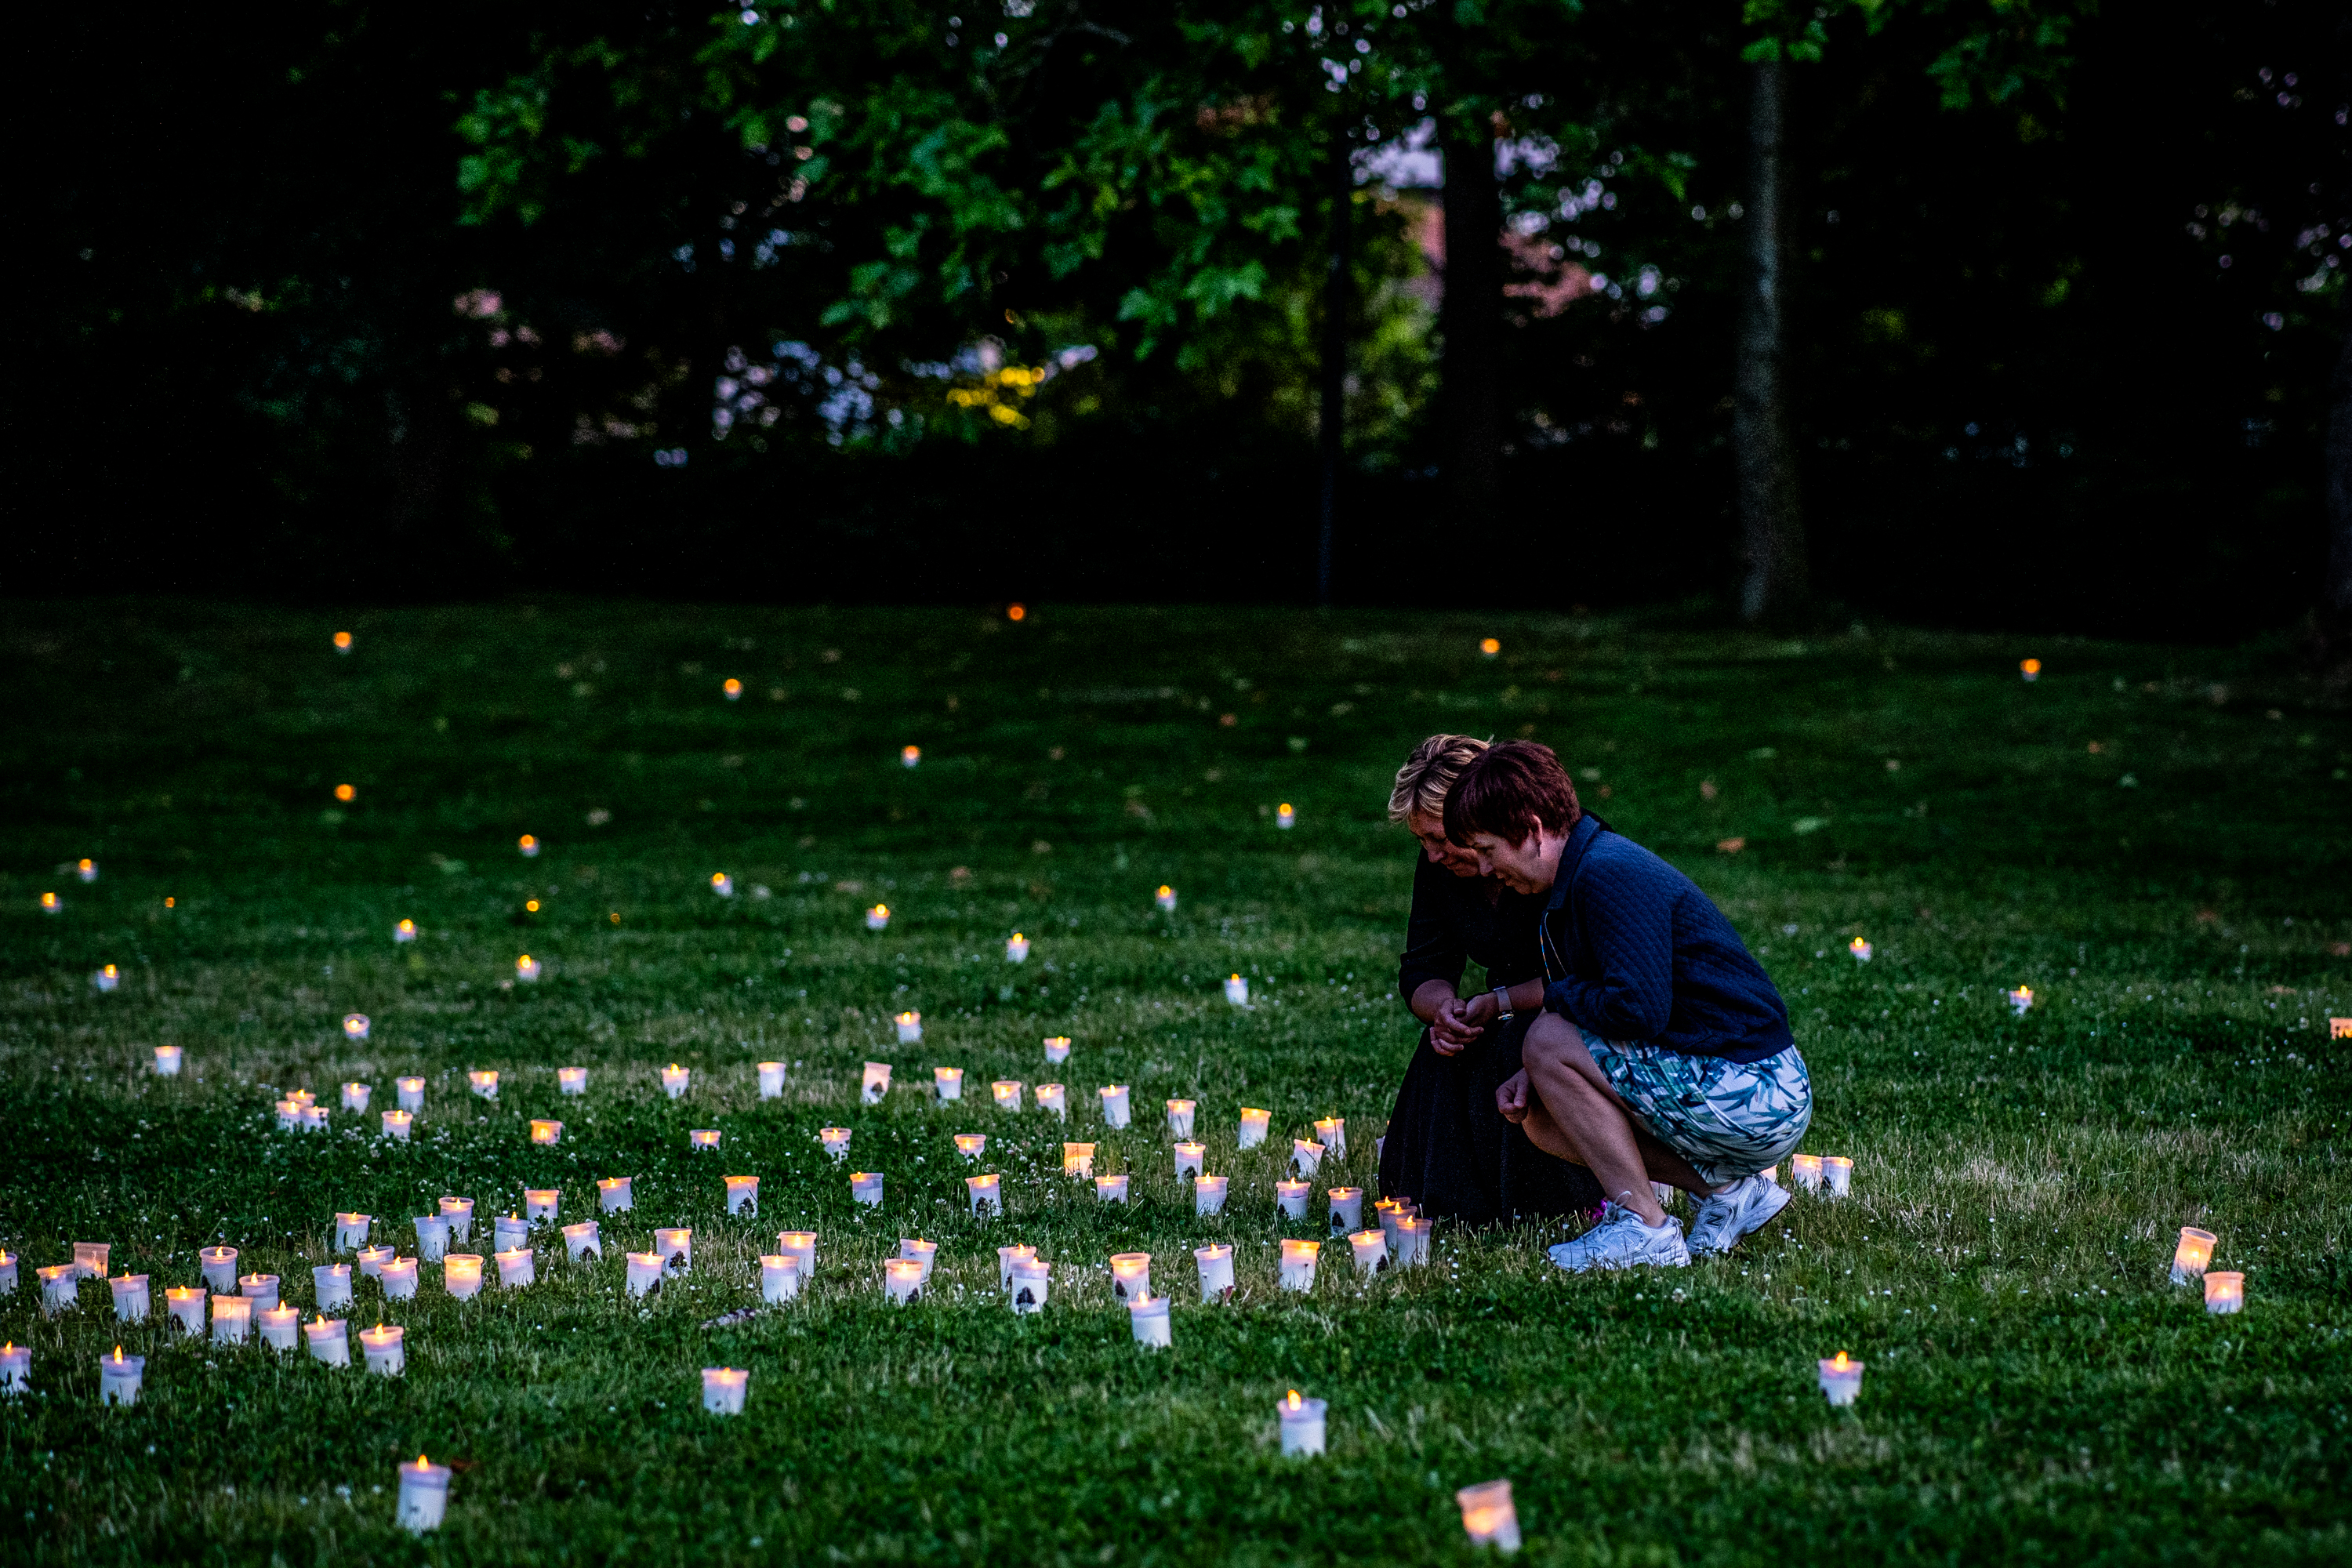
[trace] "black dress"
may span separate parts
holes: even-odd
[[[1535,1013],[1525,1013],[1450,1057],[1436,1053],[1424,1028],[1399,1089],[1382,1145],[1379,1177],[1384,1195],[1413,1199],[1424,1214],[1484,1223],[1519,1217],[1588,1213],[1602,1202],[1598,1183],[1588,1170],[1539,1151],[1494,1106],[1496,1089],[1520,1069],[1521,1043]],[[1419,986],[1434,978],[1458,989],[1467,961],[1482,964],[1489,988],[1543,976],[1536,933],[1543,899],[1514,892],[1489,879],[1457,877],[1419,854],[1399,984],[1408,1003]]]

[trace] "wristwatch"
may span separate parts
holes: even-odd
[[[1507,986],[1497,986],[1491,992],[1496,1001],[1498,1010],[1494,1022],[1497,1024],[1505,1024],[1513,1020],[1515,1013]]]

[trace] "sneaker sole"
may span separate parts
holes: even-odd
[[[1759,1232],[1785,1212],[1791,1200],[1791,1194],[1774,1184],[1771,1190],[1776,1199],[1769,1209],[1751,1224],[1735,1233],[1719,1246],[1702,1247],[1694,1245],[1691,1248],[1692,1256],[1727,1256],[1741,1240]]]

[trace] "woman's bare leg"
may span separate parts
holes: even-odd
[[[1651,1188],[1648,1163],[1633,1120],[1601,1074],[1574,1026],[1549,1011],[1528,1028],[1521,1057],[1538,1106],[1530,1105],[1526,1123],[1532,1141],[1538,1137],[1538,1116],[1550,1124],[1541,1129],[1541,1135],[1578,1152],[1565,1155],[1591,1169],[1606,1194],[1653,1227],[1664,1223],[1664,1214]]]
[[[1664,1144],[1627,1113],[1647,1174],[1654,1181],[1663,1182],[1703,1198],[1713,1194],[1717,1186],[1703,1180],[1678,1152]],[[1533,1144],[1547,1153],[1590,1169],[1590,1165],[1567,1131],[1549,1114],[1539,1099],[1530,1105],[1522,1127]]]

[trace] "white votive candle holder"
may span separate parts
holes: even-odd
[[[1313,1290],[1320,1247],[1320,1242],[1297,1239],[1285,1239],[1281,1242],[1279,1283],[1282,1289],[1301,1292]]]
[[[100,1400],[101,1405],[131,1405],[137,1404],[143,1379],[144,1357],[126,1355],[118,1344],[110,1355],[100,1357]]]
[[[1506,1553],[1515,1553],[1521,1546],[1521,1537],[1509,1480],[1503,1479],[1460,1489],[1455,1493],[1465,1533],[1473,1545],[1493,1546]]]
[[[372,1096],[372,1087],[364,1082],[347,1081],[341,1085],[341,1104],[343,1109],[362,1113],[368,1110]]]
[[[1093,1173],[1093,1166],[1097,1145],[1092,1142],[1066,1142],[1063,1144],[1063,1173],[1069,1176],[1090,1177]]]
[[[625,1282],[627,1294],[633,1298],[646,1296],[658,1287],[665,1272],[664,1260],[658,1253],[647,1251],[625,1253],[626,1267]]]
[[[890,919],[890,911],[887,905],[877,904],[867,909],[864,915],[865,928],[871,931],[881,931],[887,929]]]
[[[1068,1036],[1045,1037],[1043,1041],[1045,1059],[1050,1065],[1059,1065],[1066,1061],[1070,1054],[1072,1042]]]
[[[1028,1315],[1041,1312],[1047,1301],[1050,1287],[1050,1267],[1044,1261],[1032,1257],[1013,1260],[1011,1305],[1015,1315]]]
[[[399,1482],[396,1521],[399,1527],[416,1534],[439,1529],[445,1517],[451,1474],[451,1467],[431,1464],[422,1453],[415,1463],[397,1466]],[[370,1370],[375,1370],[372,1358]]]
[[[402,1142],[412,1141],[414,1119],[413,1112],[397,1110],[390,1110],[380,1113],[380,1128],[382,1135]]]
[[[786,1230],[778,1234],[778,1252],[796,1258],[801,1282],[805,1283],[814,1279],[817,1264],[816,1253],[817,1233],[811,1231]]]
[[[414,1115],[423,1110],[425,1081],[422,1077],[401,1077],[394,1079],[397,1109]]]
[[[1017,1112],[1023,1109],[1024,1084],[1018,1080],[995,1080],[991,1083],[991,1091],[995,1107],[1002,1111]]]
[[[1381,1228],[1370,1228],[1351,1233],[1347,1237],[1359,1276],[1370,1277],[1388,1268],[1390,1265],[1387,1236]]]
[[[312,1270],[314,1284],[314,1301],[316,1309],[322,1312],[330,1309],[349,1305],[353,1300],[352,1267],[348,1264],[331,1264],[313,1267]]]
[[[1277,1405],[1281,1454],[1285,1456],[1315,1457],[1325,1453],[1327,1401],[1306,1398],[1293,1389]]]
[[[1205,1304],[1228,1299],[1234,1289],[1234,1247],[1225,1244],[1213,1244],[1194,1249],[1202,1299]]]
[[[409,1366],[408,1331],[398,1323],[377,1323],[373,1328],[363,1328],[360,1332],[360,1354],[367,1363],[367,1369],[380,1377],[396,1377]]]
[[[2188,1284],[2205,1275],[2218,1239],[2214,1233],[2192,1226],[2183,1226],[2180,1232],[2171,1268],[2171,1279],[2174,1284]]]
[[[861,1080],[861,1099],[864,1103],[872,1104],[880,1103],[887,1096],[890,1086],[892,1068],[890,1064],[870,1062],[864,1063]]]
[[[766,1061],[754,1064],[759,1097],[762,1100],[780,1100],[784,1092],[786,1068],[784,1063],[777,1061]]]
[[[1005,958],[1010,963],[1025,963],[1030,952],[1031,943],[1022,932],[1014,932],[1005,942]]]
[[[268,1348],[289,1351],[295,1349],[299,1342],[299,1310],[290,1306],[274,1305],[268,1308],[257,1310],[254,1315],[260,1341]]]
[[[559,1089],[562,1094],[574,1097],[584,1096],[587,1088],[588,1073],[586,1068],[577,1067],[559,1068],[557,1074]]]
[[[1363,1192],[1360,1187],[1344,1186],[1327,1190],[1329,1230],[1335,1235],[1343,1235],[1360,1228]]]
[[[851,1196],[856,1204],[879,1208],[884,1201],[885,1184],[883,1174],[878,1173],[852,1172],[850,1175]]]
[[[771,1304],[782,1303],[797,1296],[800,1285],[799,1259],[789,1253],[761,1256],[762,1300]]]
[[[971,1211],[975,1215],[1002,1215],[1001,1176],[994,1173],[965,1177]]]
[[[382,1272],[397,1256],[395,1247],[388,1244],[360,1248],[354,1255],[354,1261],[362,1278],[378,1278]]]
[[[1169,1348],[1172,1343],[1171,1322],[1169,1299],[1165,1297],[1130,1299],[1128,1302],[1132,1334],[1136,1342],[1147,1348]]]
[[[416,1294],[421,1272],[419,1259],[413,1258],[392,1258],[383,1261],[376,1275],[383,1295],[389,1300],[412,1300]]]
[[[493,1257],[499,1270],[500,1289],[522,1289],[535,1283],[535,1251],[528,1245],[496,1253]]]
[[[74,1267],[80,1278],[106,1279],[110,1265],[110,1243],[76,1242],[74,1246]]]
[[[924,1279],[923,1264],[919,1260],[906,1258],[896,1258],[884,1260],[886,1299],[894,1303],[902,1304],[913,1300],[920,1290]]]
[[[667,1097],[674,1100],[683,1098],[690,1086],[691,1068],[674,1063],[660,1068],[661,1086]]]
[[[215,1342],[225,1344],[243,1344],[248,1341],[255,1302],[250,1298],[228,1295],[214,1295],[211,1299],[212,1322],[212,1337]]]
[[[1318,1142],[1332,1153],[1343,1159],[1347,1153],[1346,1131],[1344,1119],[1333,1117],[1317,1120],[1312,1124]]]
[[[168,1315],[184,1332],[202,1335],[205,1329],[207,1290],[200,1287],[168,1287],[165,1292]]]
[[[575,1262],[593,1257],[602,1258],[601,1230],[598,1221],[579,1222],[562,1226],[561,1232],[565,1243],[568,1257]]]
[[[1034,1096],[1036,1108],[1040,1112],[1050,1114],[1059,1120],[1067,1121],[1066,1100],[1065,1086],[1058,1083],[1046,1083],[1035,1086]]]
[[[1291,1164],[1296,1173],[1302,1178],[1312,1178],[1318,1173],[1320,1162],[1326,1151],[1320,1142],[1303,1140],[1294,1140]]]
[[[1024,1259],[1034,1259],[1037,1254],[1034,1247],[1025,1244],[1012,1244],[1000,1247],[996,1249],[1000,1266],[1000,1289],[1009,1292],[1012,1288],[1013,1265]]]
[[[0,1346],[0,1394],[12,1396],[29,1392],[31,1388],[30,1376],[31,1350],[29,1346],[16,1346],[9,1342]]]
[[[372,1216],[366,1214],[337,1212],[334,1216],[335,1229],[335,1250],[341,1252],[354,1251],[359,1247],[369,1244],[369,1234],[372,1225]]]
[[[280,1278],[274,1274],[255,1273],[240,1277],[237,1283],[240,1294],[254,1300],[257,1311],[278,1305],[280,1292]]]
[[[527,1225],[551,1225],[558,1218],[560,1208],[560,1189],[528,1189],[524,1190],[524,1219]]]
[[[933,1068],[933,1089],[936,1101],[942,1103],[961,1101],[964,1072],[961,1068],[942,1067]]]
[[[828,1127],[818,1130],[819,1140],[826,1153],[838,1163],[847,1156],[852,1136],[851,1130],[836,1127]]]
[[[702,1403],[706,1412],[725,1416],[742,1414],[748,1388],[748,1369],[702,1368]]]
[[[2230,1314],[2242,1310],[2244,1304],[2244,1274],[2239,1271],[2210,1270],[2203,1276],[2204,1305],[2210,1314]]]
[[[1823,1184],[1822,1160],[1819,1154],[1797,1153],[1790,1157],[1790,1170],[1792,1178],[1798,1189],[1810,1193],[1820,1194]]]
[[[981,1158],[984,1152],[987,1138],[985,1134],[966,1133],[954,1135],[952,1141],[955,1147],[967,1162],[974,1162]]]
[[[1126,1128],[1129,1123],[1129,1091],[1127,1085],[1112,1085],[1098,1089],[1097,1094],[1105,1124],[1114,1129]]]
[[[906,1011],[896,1015],[894,1020],[897,1043],[903,1045],[919,1044],[922,1037],[922,1027],[920,1013],[913,1011]]]
[[[939,1244],[921,1238],[900,1238],[900,1258],[919,1262],[922,1267],[922,1279],[927,1282],[931,1278]]]
[[[1249,981],[1234,973],[1223,984],[1223,994],[1228,1003],[1235,1006],[1247,1006],[1249,1000]]]
[[[1174,1173],[1180,1181],[1188,1176],[1199,1176],[1204,1170],[1205,1146],[1196,1142],[1179,1142],[1173,1145]]]
[[[1172,1138],[1180,1141],[1190,1140],[1192,1136],[1197,1102],[1191,1100],[1171,1099],[1164,1101],[1170,1132]]]
[[[479,1254],[447,1254],[443,1260],[445,1290],[452,1297],[460,1300],[470,1300],[478,1294],[483,1283],[484,1259]]]
[[[1193,1178],[1196,1216],[1221,1215],[1228,1194],[1230,1178],[1223,1175],[1202,1174]]]
[[[530,954],[520,955],[515,962],[515,978],[518,983],[531,984],[540,979],[543,972],[543,964]]]
[[[725,1191],[726,1212],[730,1215],[746,1215],[757,1216],[760,1178],[755,1175],[722,1176]]]
[[[607,1214],[633,1211],[633,1177],[598,1178],[596,1184],[598,1189],[601,1212]]]
[[[562,1121],[551,1119],[530,1119],[529,1131],[530,1142],[537,1146],[552,1146],[561,1142],[564,1125]]]
[[[108,1279],[118,1321],[135,1323],[144,1321],[151,1312],[151,1298],[148,1276],[125,1274]]]
[[[692,1228],[682,1227],[656,1227],[654,1232],[655,1243],[654,1250],[663,1260],[666,1271],[672,1273],[688,1273],[692,1269]]]
[[[298,1125],[301,1131],[321,1131],[327,1130],[330,1124],[329,1112],[323,1108],[313,1105],[302,1108],[298,1113]]]
[[[1125,1302],[1150,1295],[1150,1253],[1124,1253],[1111,1256],[1108,1261],[1115,1298]]]
[[[311,1358],[331,1367],[349,1367],[350,1358],[346,1320],[319,1318],[302,1327],[308,1351]]]
[[[1277,1180],[1276,1184],[1278,1209],[1285,1218],[1292,1220],[1305,1220],[1312,1184],[1304,1180]]]
[[[467,1076],[471,1091],[478,1097],[490,1100],[498,1100],[500,1073],[495,1069],[468,1069]]]
[[[1115,1175],[1098,1175],[1093,1179],[1098,1202],[1126,1204],[1129,1200],[1129,1175],[1123,1173]]]
[[[446,1219],[437,1215],[415,1216],[412,1223],[417,1240],[417,1256],[424,1260],[437,1262],[446,1254],[449,1238],[449,1227]]]
[[[473,1222],[475,1204],[471,1198],[444,1196],[437,1201],[437,1213],[447,1223],[449,1239],[460,1242],[469,1242]]]
[[[1265,1143],[1270,1126],[1270,1111],[1262,1109],[1244,1108],[1240,1110],[1237,1131],[1237,1148],[1244,1149],[1258,1147]]]
[[[688,1131],[688,1139],[689,1149],[697,1151],[716,1151],[721,1146],[721,1130],[710,1129],[696,1129]]]
[[[169,1077],[180,1075],[184,1059],[183,1047],[173,1046],[160,1046],[153,1048],[153,1069],[156,1075]]]
[[[4,1248],[0,1248],[0,1296],[13,1295],[18,1286],[19,1258]]]
[[[1818,1384],[1832,1406],[1852,1405],[1856,1400],[1865,1363],[1853,1359],[1842,1350],[1834,1357],[1822,1359],[1818,1363]]]
[[[493,1255],[527,1245],[529,1223],[520,1215],[494,1216],[492,1233]]]
[[[1853,1161],[1845,1156],[1826,1155],[1822,1158],[1822,1186],[1830,1198],[1843,1198],[1850,1194],[1853,1168]]]

